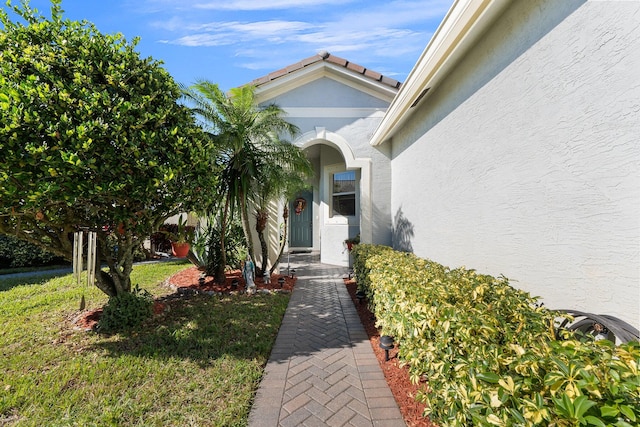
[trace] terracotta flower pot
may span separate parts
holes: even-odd
[[[186,257],[188,253],[190,248],[190,244],[185,242],[184,243],[172,242],[171,243],[173,257],[174,256],[178,258],[182,258]]]

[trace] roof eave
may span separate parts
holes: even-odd
[[[328,77],[352,86],[356,86],[367,93],[375,97],[391,102],[397,94],[398,89],[380,79],[373,79],[367,76],[362,73],[354,72],[346,67],[327,61],[317,61],[297,70],[294,72],[284,74],[268,81],[263,82],[256,86],[256,95],[258,102],[263,102],[266,100],[274,98],[295,88],[322,77]],[[399,82],[396,86],[400,86]]]
[[[478,39],[482,34],[497,18],[511,0],[456,0],[448,12],[421,55],[391,104],[385,116],[374,133],[370,141],[371,145],[376,146],[390,140],[402,123],[408,119],[411,114],[410,109],[428,97],[427,92],[433,90],[460,58]]]

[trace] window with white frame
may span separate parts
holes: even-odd
[[[356,171],[345,171],[343,172],[332,173],[332,215],[349,216],[356,216]]]

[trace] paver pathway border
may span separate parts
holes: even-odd
[[[249,427],[302,426],[406,426],[380,367],[361,322],[343,281],[347,273],[347,268],[314,263],[312,254],[292,256],[290,260],[298,278],[251,410],[249,418]]]

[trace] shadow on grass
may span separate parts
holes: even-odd
[[[212,296],[200,294],[191,296],[166,299],[166,310],[136,330],[116,335],[114,339],[105,340],[93,345],[93,350],[106,350],[110,356],[132,355],[140,357],[166,359],[177,358],[188,359],[205,366],[214,360],[226,355],[234,358],[267,360],[280,326],[290,296],[282,294],[248,296]]]
[[[54,278],[58,277],[65,276],[71,273],[68,269],[61,269],[59,270],[55,270],[10,274],[0,275],[0,292],[8,291],[18,286],[42,285]]]

